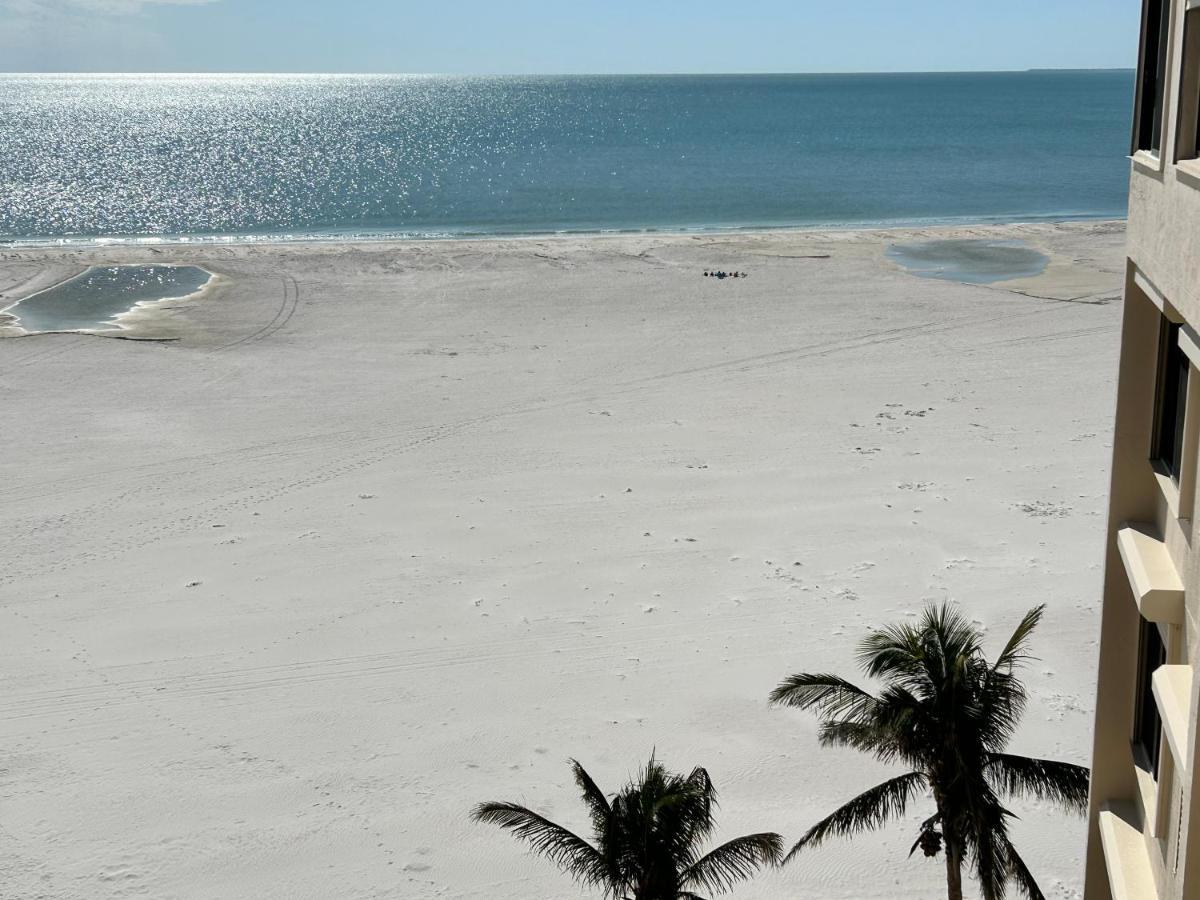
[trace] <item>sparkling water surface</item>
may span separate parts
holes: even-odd
[[[881,75],[506,77],[361,76],[0,76],[0,239],[405,236],[931,222],[1125,215],[1131,71]]]
[[[206,270],[192,266],[95,266],[76,276],[21,300],[2,311],[17,317],[17,325],[29,332],[80,330],[107,330],[119,327],[114,318],[141,303],[190,295],[205,286],[212,276]]]

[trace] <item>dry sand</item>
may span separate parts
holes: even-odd
[[[956,599],[999,642],[1028,606],[1050,604],[1029,675],[1031,706],[1013,750],[1087,762],[1122,274],[1119,222],[939,230],[295,246],[0,251],[0,292],[10,300],[97,262],[196,262],[223,277],[204,297],[133,315],[127,336],[174,339],[144,343],[84,335],[39,335],[0,340],[0,384],[7,408],[0,451],[0,898],[568,898],[580,892],[502,832],[467,821],[479,799],[520,799],[582,830],[586,826],[564,761],[576,755],[605,787],[614,788],[654,749],[672,766],[707,765],[722,795],[721,834],[776,828],[790,839],[886,771],[864,757],[817,749],[811,716],[767,708],[767,692],[792,670],[853,671],[853,646],[868,627],[912,616],[926,600]],[[942,890],[942,864],[905,856],[927,804],[879,836],[831,844],[736,891],[737,898],[936,898]],[[1022,237],[1054,256],[1045,276],[986,288],[914,278],[883,258],[887,241],[940,236]],[[1084,824],[1026,804],[1016,838],[1050,898],[1079,896]],[[746,270],[746,280],[703,279],[704,267]]]

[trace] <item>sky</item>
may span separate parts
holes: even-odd
[[[1015,70],[1031,68],[1129,68],[1135,64],[1140,0],[840,0],[439,0],[0,0],[0,72],[351,72],[481,74],[820,72]]]

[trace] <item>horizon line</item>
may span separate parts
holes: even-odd
[[[585,77],[729,77],[816,75],[920,75],[949,74],[1018,74],[1040,72],[1135,72],[1134,66],[1083,67],[1054,67],[1038,66],[1006,69],[853,70],[797,71],[751,71],[701,72],[672,71],[652,72],[465,72],[271,71],[262,70],[218,71],[184,70],[78,71],[14,71],[0,70],[0,75],[43,76],[283,76],[448,78],[452,77],[473,78],[522,77],[526,78]]]

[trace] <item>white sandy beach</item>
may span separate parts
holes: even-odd
[[[468,821],[480,799],[519,799],[582,831],[587,827],[565,761],[574,756],[612,790],[652,752],[674,767],[707,766],[722,796],[721,834],[776,829],[789,841],[885,771],[865,757],[817,748],[813,717],[767,707],[769,689],[793,670],[854,672],[853,649],[867,627],[909,617],[927,600],[956,599],[1000,641],[1030,605],[1049,604],[1028,678],[1031,703],[1015,751],[1088,762],[1123,264],[1120,222],[874,232],[813,232],[385,244],[0,250],[0,306],[99,262],[194,262],[221,276],[204,296],[129,316],[129,341],[74,333],[0,339],[0,386],[5,398],[0,484],[0,899],[461,898],[532,900],[580,896],[570,882],[501,831]],[[914,900],[944,896],[943,864],[906,855],[929,804],[878,836],[830,844],[735,891],[744,900]],[[1022,238],[1053,256],[1044,276],[983,287],[913,277],[883,257],[889,241],[937,236]],[[1016,840],[1050,899],[1080,896],[1084,822],[1023,805]],[[746,280],[703,279],[705,267],[745,270]]]

